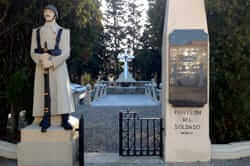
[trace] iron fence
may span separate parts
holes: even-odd
[[[162,156],[162,144],[163,146],[162,137],[162,119],[160,118],[144,118],[140,117],[137,113],[128,111],[126,112],[120,112],[119,115],[119,152],[120,156]]]

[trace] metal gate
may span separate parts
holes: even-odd
[[[144,118],[140,117],[137,113],[133,112],[125,111],[127,112],[120,112],[119,115],[119,152],[120,156],[162,156],[162,144],[163,146],[162,137],[162,119],[160,118]]]
[[[78,155],[79,162],[79,166],[84,166],[84,160],[85,162],[84,157],[84,119],[83,115],[81,115],[79,127],[80,128],[76,130],[79,132],[79,150],[78,148],[79,155],[78,153],[79,157]]]

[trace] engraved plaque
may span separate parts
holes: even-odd
[[[208,34],[202,30],[176,30],[170,35],[169,56],[169,103],[176,107],[201,107],[207,103],[208,74],[208,42],[209,44]]]

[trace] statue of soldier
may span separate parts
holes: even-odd
[[[60,121],[61,126],[66,130],[71,130],[72,128],[68,121],[70,113],[74,112],[75,110],[68,73],[67,67],[65,62],[70,55],[70,30],[63,28],[56,23],[56,19],[58,18],[58,11],[56,7],[52,5],[47,5],[43,11],[43,15],[45,20],[45,24],[43,26],[33,29],[32,35],[31,52],[31,56],[36,64],[35,80],[34,87],[34,92],[33,115],[35,118],[35,123],[39,123],[42,132],[46,132],[51,125],[51,121],[58,119],[58,116],[61,116]]]

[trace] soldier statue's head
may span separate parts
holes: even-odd
[[[48,5],[44,8],[44,12],[43,15],[44,13],[44,18],[46,22],[52,22],[58,18],[58,12],[57,8],[53,5]]]

